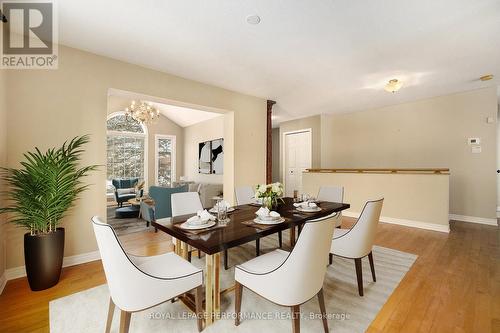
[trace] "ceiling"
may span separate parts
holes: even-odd
[[[374,1],[324,0],[305,1],[301,0],[243,0],[193,1],[65,0],[59,2],[59,43],[66,45],[240,92],[277,101],[275,112],[277,122],[315,114],[350,112],[500,84],[500,0],[421,0],[417,1],[385,0]],[[394,94],[383,91],[383,85],[393,77],[403,81],[403,88]],[[261,24],[251,25],[246,22],[246,16],[257,13],[261,18]],[[482,82],[477,79],[484,74],[496,74],[494,81]]]
[[[211,119],[218,117],[223,115],[217,113],[207,112],[189,108],[170,105],[159,103],[152,102],[151,104],[159,110],[162,115],[168,118],[174,122],[181,127],[185,127],[189,126]]]

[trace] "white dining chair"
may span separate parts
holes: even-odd
[[[171,195],[171,199],[172,217],[180,216],[185,215],[191,214],[195,214],[199,211],[204,209],[198,192],[180,192],[178,193],[174,193]],[[192,251],[191,246],[188,246],[188,261],[191,261]],[[201,258],[201,254],[200,250],[197,250],[198,254],[198,258]],[[176,240],[172,237],[173,241]]]
[[[251,186],[242,186],[235,188],[235,193],[237,205],[245,205],[257,202],[255,201],[255,192]],[[260,239],[256,239],[256,256],[260,256]],[[282,248],[282,233],[280,230],[278,233],[278,239],[279,247]],[[227,270],[227,263],[225,260],[225,267]]]
[[[106,328],[106,332],[110,331],[115,305],[121,310],[120,321],[120,333],[128,332],[132,313],[142,311],[162,303],[194,289],[197,318],[198,331],[202,331],[202,293],[203,271],[171,252],[162,255],[141,257],[126,253],[111,226],[101,221],[99,217],[93,216],[92,222],[110,294],[110,298]]]
[[[255,202],[255,193],[252,187],[250,186],[241,186],[235,188],[235,192],[236,200],[238,205],[243,205],[250,204]]]
[[[240,325],[242,293],[243,286],[272,302],[284,306],[291,307],[293,323],[293,332],[299,333],[300,329],[300,305],[317,295],[323,319],[323,326],[326,333],[328,329],[323,293],[323,284],[326,271],[328,255],[334,228],[334,214],[323,218],[307,221],[304,226],[295,246],[290,253],[279,249],[255,258],[235,267],[235,300],[236,326]]]
[[[331,265],[333,255],[345,258],[354,259],[356,271],[359,295],[363,296],[362,258],[368,256],[373,280],[376,283],[376,279],[372,249],[383,204],[383,198],[377,200],[367,201],[356,223],[349,229],[335,229],[330,250],[329,261]]]
[[[318,200],[323,201],[334,202],[339,203],[343,203],[344,189],[342,186],[321,186],[318,193],[317,198]],[[340,227],[342,220],[342,213],[338,212],[335,223],[335,227]]]

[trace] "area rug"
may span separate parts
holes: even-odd
[[[328,267],[324,285],[325,300],[330,332],[364,332],[368,327],[389,297],[416,260],[418,256],[386,248],[375,246],[373,250],[377,280],[376,284],[372,281],[369,264],[367,258],[363,259],[364,297],[358,295],[354,261],[335,257],[332,265]],[[57,333],[78,332],[104,332],[108,309],[109,293],[106,284],[52,301],[49,306],[50,324],[51,332]],[[290,309],[273,304],[245,288],[243,292],[242,313],[244,318],[239,327],[234,326],[234,292],[226,293],[221,300],[221,312],[224,318],[205,328],[204,332],[291,332]],[[168,302],[153,308],[132,315],[130,332],[197,332],[196,321],[181,301],[173,303]],[[221,271],[221,289],[234,285],[234,265],[251,259],[255,252],[254,244],[250,244],[229,250],[230,269]],[[301,306],[301,332],[323,332],[321,320],[317,318],[319,313],[318,301],[316,297]],[[265,253],[275,248],[277,241],[274,237],[267,237],[261,240],[261,247]],[[111,332],[118,332],[119,313],[116,309]],[[204,267],[204,259],[193,258],[193,264],[199,267]]]
[[[115,215],[116,205],[112,206],[107,206],[107,223],[111,225],[114,229],[117,235],[120,236],[132,233],[145,231],[152,227],[146,227],[146,221],[142,219],[138,218],[116,218]]]

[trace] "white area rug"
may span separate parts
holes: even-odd
[[[364,297],[358,295],[354,261],[335,257],[333,265],[328,268],[324,286],[326,308],[329,315],[329,329],[333,332],[364,332],[417,258],[415,255],[375,246],[373,252],[377,279],[376,283],[372,282],[368,258],[363,259]],[[57,333],[80,332],[104,332],[108,306],[109,294],[107,286],[103,285],[49,302],[50,324],[51,332]],[[258,296],[247,289],[243,289],[242,316],[247,316],[238,327],[234,326],[234,292],[226,294],[221,300],[221,312],[229,318],[220,320],[205,329],[204,332],[291,332],[290,309],[276,305]],[[197,332],[196,320],[191,317],[191,312],[180,302],[168,302],[154,308],[137,313],[132,314],[130,332]],[[317,296],[301,306],[301,332],[323,332],[321,319],[313,318],[320,313]],[[254,243],[229,250],[230,266],[252,258],[255,252]],[[226,271],[222,267],[221,274],[221,287],[224,289],[234,284],[234,267]],[[267,252],[277,245],[277,241],[272,237],[267,237],[261,240],[262,252]],[[112,332],[118,332],[119,313],[116,309],[113,321]],[[192,260],[196,266],[204,267],[204,261],[196,259]]]

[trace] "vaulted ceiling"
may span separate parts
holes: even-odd
[[[164,0],[136,1],[126,0],[88,1],[64,0],[59,2],[59,39],[62,44],[236,91],[277,101],[275,108],[278,121],[322,113],[350,112],[499,84],[500,72],[500,0],[415,0],[411,1],[391,0],[256,0],[178,1]],[[394,94],[383,91],[384,84],[393,77],[403,81],[403,88]],[[257,25],[247,24],[246,16],[258,14],[262,21]],[[477,79],[484,74],[497,74],[494,81],[481,82]]]

